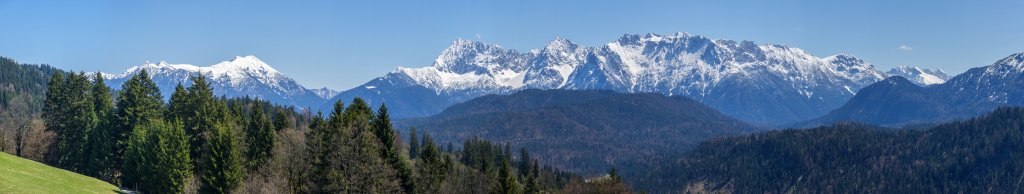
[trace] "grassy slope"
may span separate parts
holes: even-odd
[[[33,161],[17,157],[6,153],[0,152],[0,193],[116,193],[119,189],[115,186],[100,180],[43,164]]]

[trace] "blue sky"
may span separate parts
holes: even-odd
[[[687,32],[720,39],[746,40],[799,47],[819,57],[842,53],[852,54],[886,70],[895,65],[911,65],[942,69],[955,74],[972,67],[986,65],[1013,53],[1024,52],[1024,15],[1020,11],[1024,1],[666,1],[374,1],[266,1],[22,1],[0,0],[0,55],[28,63],[45,63],[68,69],[117,73],[146,61],[164,61],[205,66],[241,55],[255,55],[309,88],[322,87],[345,90],[391,71],[397,66],[414,67],[426,66],[456,38],[477,40],[519,50],[539,48],[558,36],[589,46],[600,46],[625,34]]]

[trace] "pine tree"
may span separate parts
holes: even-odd
[[[346,188],[345,193],[405,193],[395,171],[380,154],[383,147],[377,138],[369,129],[355,131],[363,131],[355,137],[353,146],[353,157],[347,165],[351,168],[344,168],[340,170],[346,175],[346,179],[352,182],[341,185]]]
[[[91,92],[93,100],[94,111],[97,118],[96,125],[87,136],[88,137],[87,146],[89,151],[88,162],[89,175],[110,182],[115,182],[113,168],[111,164],[116,140],[111,131],[111,125],[113,105],[110,89],[105,83],[102,74],[96,73],[94,79],[94,83]]]
[[[246,127],[245,133],[246,149],[245,155],[247,160],[246,165],[247,169],[252,170],[264,164],[269,160],[275,139],[275,133],[273,130],[273,126],[270,120],[260,107],[260,103],[256,101],[251,109],[250,118]]]
[[[306,177],[306,188],[310,189],[304,192],[310,193],[326,193],[325,187],[331,179],[328,175],[330,170],[330,164],[328,160],[329,151],[328,147],[330,138],[328,136],[329,132],[328,125],[325,120],[322,113],[318,113],[312,117],[309,126],[310,131],[306,135],[306,147],[308,159],[307,160],[310,164],[310,174]],[[335,109],[339,109],[337,107],[340,101],[335,104]]]
[[[409,155],[410,159],[416,159],[418,156],[420,151],[419,150],[419,145],[420,147],[419,141],[416,130],[415,128],[410,128],[410,132],[409,139],[410,137],[409,150]]]
[[[165,119],[169,121],[180,121],[184,123],[187,122],[186,119],[190,119],[192,110],[191,109],[189,99],[189,94],[180,82],[176,86],[173,93],[171,94],[169,102],[167,105],[167,110],[165,114]]]
[[[412,169],[406,161],[399,153],[399,146],[395,140],[397,138],[391,122],[387,107],[382,104],[374,118],[372,123],[374,132],[381,143],[384,147],[381,151],[381,157],[385,159],[392,168],[395,169],[403,189],[405,193],[415,193],[415,184],[412,178]]]
[[[188,96],[183,101],[185,102],[183,115],[180,116],[183,120],[186,133],[189,137],[190,146],[194,148],[190,154],[196,167],[196,174],[202,174],[205,170],[205,166],[199,163],[205,159],[204,148],[210,132],[216,125],[229,122],[229,118],[228,111],[222,100],[218,100],[213,94],[212,88],[203,74],[199,74],[191,77],[192,85],[186,89]]]
[[[525,175],[523,175],[527,177],[527,185],[525,191],[525,193],[530,194],[538,194],[542,192],[542,189],[540,183],[540,177],[539,164],[538,164],[535,159],[531,165],[531,169],[529,173]]]
[[[63,133],[66,127],[65,119],[66,113],[65,109],[69,103],[65,91],[64,85],[65,81],[63,73],[57,72],[51,78],[48,84],[42,115],[46,126],[45,130],[57,134]],[[46,157],[46,163],[53,165],[57,165],[59,161],[60,156],[57,151],[56,146],[50,146],[50,148],[47,152]]]
[[[86,172],[86,165],[89,160],[87,146],[80,145],[88,141],[87,134],[95,127],[97,119],[95,114],[91,91],[93,86],[84,73],[69,73],[63,84],[63,91],[59,94],[65,97],[58,105],[62,120],[50,122],[59,122],[63,129],[59,129],[56,134],[56,161],[58,166],[65,169],[81,173]]]
[[[498,174],[498,182],[495,187],[491,192],[499,194],[517,194],[522,193],[522,189],[520,187],[515,175],[507,158],[501,160],[501,167]]]
[[[353,134],[359,134],[364,130],[369,129],[369,125],[372,118],[374,114],[372,110],[366,102],[360,98],[357,97],[353,99],[352,104],[348,105],[345,109],[344,113],[342,117],[343,122],[349,126],[353,127],[354,131]]]
[[[122,86],[121,93],[117,100],[114,112],[114,122],[112,123],[113,131],[112,135],[116,140],[112,166],[120,168],[124,163],[124,156],[128,141],[133,129],[140,124],[161,118],[162,109],[163,103],[161,94],[155,83],[151,80],[148,73],[144,70],[142,70],[127,81]],[[119,168],[114,171],[120,171]]]
[[[531,159],[529,154],[525,148],[521,148],[520,151],[520,156],[518,164],[519,175],[520,174],[525,176],[529,174],[531,163],[530,164]]]
[[[274,120],[274,130],[279,132],[287,128],[289,128],[293,126],[293,125],[290,119],[286,113],[285,110],[279,110],[275,113]]]
[[[417,182],[417,193],[441,193],[441,183],[446,179],[446,174],[449,170],[448,165],[445,161],[445,157],[435,143],[433,139],[426,135],[423,135],[423,145],[417,165],[417,173],[418,177]]]
[[[234,135],[232,126],[223,123],[215,125],[209,132],[210,134],[209,140],[203,148],[207,149],[203,152],[208,156],[203,158],[202,163],[204,170],[200,178],[201,184],[200,189],[200,193],[230,193],[238,186],[243,177],[242,157],[238,149]]]
[[[188,140],[181,125],[177,123],[165,123],[159,120],[155,120],[136,126],[127,146],[124,172],[125,184],[144,193],[183,193],[186,185],[192,174],[192,168],[189,153]]]

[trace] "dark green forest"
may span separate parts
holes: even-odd
[[[793,129],[761,133],[745,136],[713,139],[699,146],[685,158],[674,164],[669,164],[650,172],[659,172],[647,177],[645,188],[655,188],[660,191],[769,193],[1017,193],[1024,189],[1024,117],[1024,108],[1001,108],[984,116],[972,119],[944,124],[921,130],[908,129],[900,130],[850,123],[843,123],[811,129]]]

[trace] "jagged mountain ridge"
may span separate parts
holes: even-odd
[[[218,63],[210,66],[202,67],[186,64],[171,64],[163,61],[156,63],[148,63],[138,66],[132,67],[120,74],[105,74],[105,78],[109,80],[110,87],[120,88],[120,85],[142,70],[146,70],[160,89],[164,99],[169,98],[178,82],[187,87],[192,83],[189,77],[201,73],[209,79],[215,95],[231,97],[243,97],[247,96],[267,100],[276,104],[292,106],[299,108],[307,108],[321,103],[325,98],[320,97],[317,93],[300,85],[292,79],[279,72],[258,58],[251,56],[238,56],[231,60]]]
[[[898,66],[893,68],[887,72],[888,76],[898,76],[903,77],[913,82],[918,85],[924,86],[936,84],[941,84],[952,77],[940,69],[925,69],[916,67],[904,66]]]
[[[870,64],[850,55],[837,55],[820,58],[798,48],[768,44],[758,45],[749,41],[719,40],[697,35],[677,33],[669,35],[648,34],[642,35],[625,35],[613,42],[597,47],[586,47],[558,37],[542,49],[521,52],[479,42],[460,39],[454,42],[438,56],[431,66],[415,68],[400,67],[384,76],[340,94],[319,107],[325,111],[334,100],[349,100],[357,95],[376,105],[387,103],[398,118],[426,116],[440,112],[444,107],[487,94],[505,94],[524,89],[611,90],[621,92],[649,92],[690,97],[742,120],[758,123],[781,123],[805,120],[822,115],[846,102],[857,90],[887,77],[885,72],[878,71]],[[423,91],[401,97],[383,95],[413,88]],[[431,105],[425,107],[408,107],[391,105],[408,104],[407,98]]]
[[[923,87],[912,84],[906,79],[901,77],[894,77],[867,87],[862,90],[845,105],[819,118],[795,124],[795,126],[816,126],[841,121],[853,121],[879,125],[897,126],[922,123],[934,123],[977,116],[993,110],[1001,106],[1024,106],[1024,79],[1024,53],[1016,53],[987,66],[973,68],[948,80],[944,83]]]

